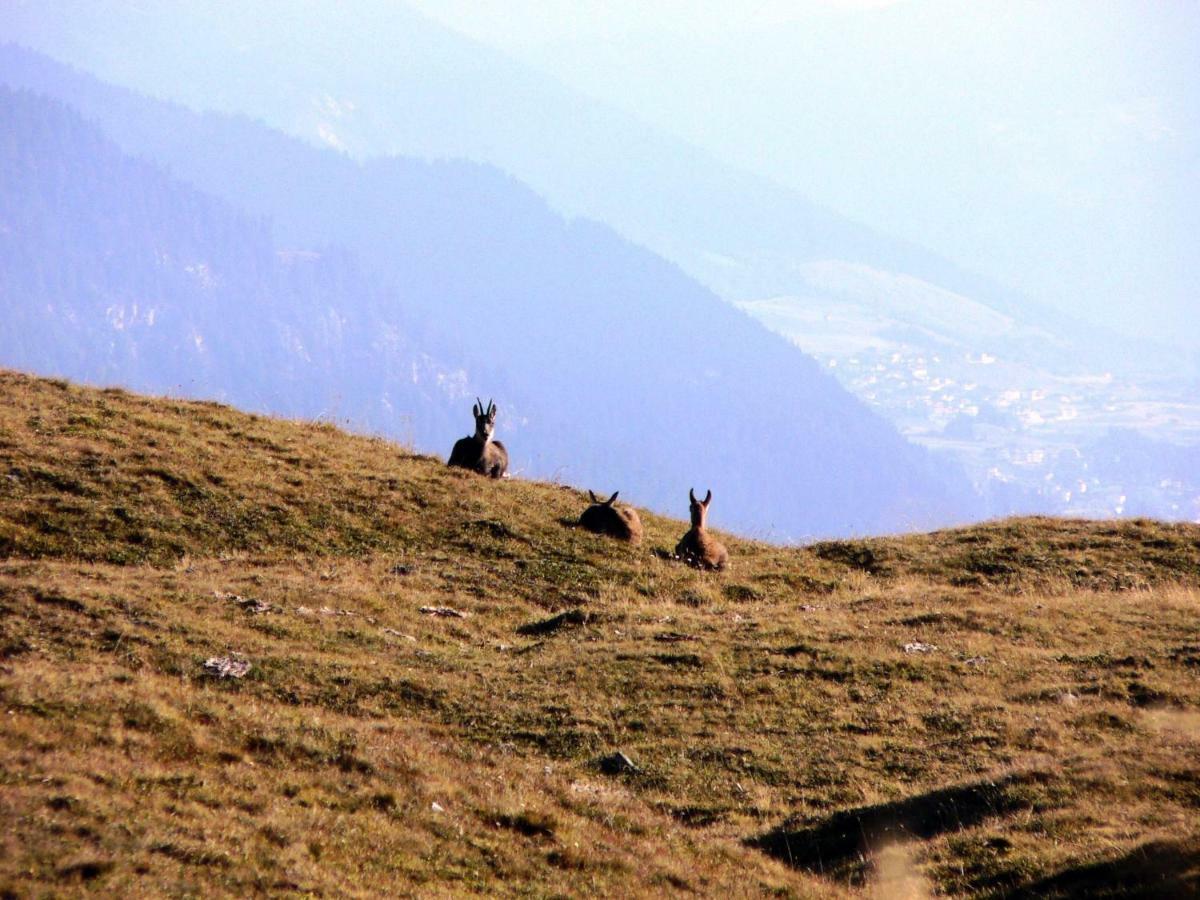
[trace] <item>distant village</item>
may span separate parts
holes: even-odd
[[[996,502],[1047,513],[1090,517],[1138,515],[1200,522],[1200,399],[1183,384],[1127,382],[1108,373],[1065,377],[984,354],[955,353],[933,354],[905,347],[862,348],[851,354],[812,350],[843,385],[875,408],[915,442],[959,461],[979,488],[998,497]]]

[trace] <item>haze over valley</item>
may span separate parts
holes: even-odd
[[[806,293],[737,304],[823,362],[846,388],[892,422],[906,437],[965,468],[976,487],[1000,507],[1087,517],[1141,515],[1193,520],[1200,516],[1200,382],[1182,352],[1140,343],[1133,354],[1113,334],[1091,333],[1085,352],[1078,338],[1062,338],[1048,328],[1038,328],[917,279],[845,263],[825,262],[805,266]]]
[[[516,181],[479,164],[387,158],[360,164],[242,119],[196,113],[113,88],[12,47],[0,55],[5,80],[72,101],[125,143],[124,149],[61,104],[22,92],[3,95],[14,181],[5,191],[5,222],[27,222],[9,235],[10,297],[37,296],[2,339],[5,360],[40,372],[235,401],[264,411],[323,417],[410,440],[435,453],[470,429],[469,409],[476,395],[495,396],[503,409],[497,432],[512,447],[514,474],[608,485],[664,510],[687,499],[679,472],[719,494],[728,526],[781,538],[903,529],[974,516],[982,510],[962,474],[939,472],[934,460],[845,393],[817,362],[685,277],[678,269],[593,222],[565,222]],[[75,220],[97,223],[68,245],[46,243]],[[214,210],[198,244],[193,208]],[[796,447],[793,464],[779,468],[777,447]],[[128,152],[153,158],[162,168],[129,158]],[[263,278],[299,295],[270,291]]]

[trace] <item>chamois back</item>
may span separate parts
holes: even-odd
[[[592,504],[581,514],[579,522],[582,527],[591,532],[609,536],[635,544],[641,541],[643,534],[642,524],[636,511],[631,507],[614,505],[619,493],[615,492],[605,501],[600,500],[593,492],[589,491]]]
[[[691,528],[681,539],[675,548],[675,554],[689,565],[709,570],[722,570],[728,567],[728,553],[725,547],[706,530],[706,522],[708,507],[712,499],[712,491],[708,491],[704,501],[697,500],[693,490],[689,490]]]

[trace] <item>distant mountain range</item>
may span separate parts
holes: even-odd
[[[499,22],[499,4],[411,0],[430,14],[514,55],[535,69],[711,151],[721,158],[775,178],[885,234],[905,237],[983,275],[1105,326],[1200,350],[1200,318],[1194,315],[1200,272],[1193,236],[1200,231],[1200,180],[1194,175],[1200,147],[1200,111],[1195,88],[1196,48],[1200,43],[1200,4],[1127,0],[1065,0],[1015,4],[1009,0],[909,0],[905,2],[807,2],[736,5],[723,17],[712,4],[687,16],[664,14],[664,4],[630,5],[569,24],[555,3],[538,23],[526,10]],[[998,302],[992,294],[942,285],[986,303]],[[875,268],[906,272],[868,259],[858,260]],[[736,298],[761,299],[772,291]]]
[[[16,0],[0,28],[0,34],[123,85],[197,108],[247,114],[281,130],[362,158],[387,154],[476,160],[500,167],[530,186],[563,214],[601,220],[629,239],[669,259],[728,301],[801,293],[805,286],[802,266],[815,260],[841,260],[915,277],[1061,334],[1075,332],[1077,324],[918,246],[873,231],[771,181],[731,167],[617,109],[572,90],[490,48],[468,39],[391,0],[330,0],[193,3],[179,0],[134,5],[120,0]]]
[[[329,413],[438,451],[470,429],[468,394],[495,395],[516,472],[593,484],[661,509],[675,509],[690,486],[715,490],[721,525],[779,538],[903,529],[973,517],[983,511],[964,479],[912,445],[843,391],[816,363],[661,260],[596,223],[564,221],[530,190],[493,169],[469,163],[381,159],[362,164],[290,139],[247,120],[193,112],[105,85],[37,55],[8,46],[0,55],[0,82],[49,94],[79,109],[94,127],[53,103],[11,91],[4,94],[6,149],[51,175],[4,186],[6,318],[22,325],[0,335],[0,363],[147,388],[215,396],[300,416]],[[74,272],[71,280],[53,281],[56,271]],[[78,241],[58,240],[76,228]]]

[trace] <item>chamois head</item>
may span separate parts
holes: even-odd
[[[477,396],[477,404],[472,408],[476,423],[475,439],[483,444],[491,440],[494,429],[497,410],[495,404],[490,400],[486,409]]]
[[[712,499],[712,493],[709,489],[703,502],[696,499],[693,489],[689,489],[690,513],[692,527],[698,529],[704,527],[707,513],[707,509]]]

